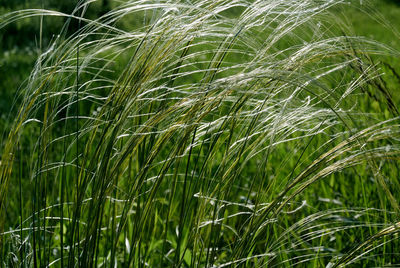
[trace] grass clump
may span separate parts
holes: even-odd
[[[342,5],[345,1],[222,1],[133,1],[113,2],[113,9],[97,19],[86,19],[85,12],[94,1],[81,1],[72,14],[40,9],[18,11],[1,16],[0,28],[20,18],[53,16],[64,17],[66,22],[61,34],[41,53],[29,78],[20,92],[21,100],[10,131],[4,139],[0,166],[1,266],[66,266],[233,267],[237,266],[268,267],[282,266],[341,267],[348,265],[380,266],[398,263],[399,197],[398,167],[399,155],[399,121],[397,105],[381,76],[381,66],[375,55],[398,56],[398,52],[372,40],[335,33],[344,31],[330,9]],[[372,113],[370,108],[379,106],[380,112]],[[69,35],[72,27],[76,27],[75,34]]]

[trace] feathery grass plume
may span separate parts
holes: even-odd
[[[82,1],[71,14],[39,9],[17,11],[0,17],[0,27],[29,16],[61,16],[67,21],[61,33],[41,55],[21,93],[23,98],[2,152],[0,171],[1,265],[49,266],[220,267],[236,266],[267,267],[303,265],[321,267],[338,267],[360,261],[366,266],[391,264],[399,258],[398,224],[400,186],[398,180],[400,124],[396,105],[380,76],[382,71],[374,55],[399,56],[398,52],[374,41],[345,35],[332,9],[346,3],[340,0],[296,0],[250,1],[246,0],[158,1],[113,1],[114,9],[95,20],[85,18],[85,12],[96,1]],[[375,100],[367,92],[379,95],[384,113],[371,113],[371,103]],[[80,20],[81,26],[73,35],[67,35],[70,22]]]

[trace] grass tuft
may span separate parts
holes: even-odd
[[[399,51],[369,39],[350,35],[335,15],[336,9],[348,3],[338,0],[306,1],[249,1],[245,0],[159,1],[131,0],[113,2],[114,8],[97,19],[86,19],[85,13],[95,1],[81,1],[72,14],[42,9],[19,10],[0,17],[0,28],[19,20],[34,16],[42,19],[51,16],[63,17],[66,21],[64,28],[48,47],[44,47],[28,80],[19,93],[22,97],[10,131],[1,148],[0,177],[0,257],[2,266],[131,267],[291,267],[296,265],[311,267],[343,267],[347,265],[379,266],[399,264],[399,198],[400,120],[396,102],[382,75],[383,69],[390,67],[394,80],[398,71],[380,61],[380,56],[399,57]],[[79,27],[70,35],[72,24],[79,21]]]

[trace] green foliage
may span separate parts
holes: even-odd
[[[399,192],[400,123],[396,97],[392,97],[392,86],[398,78],[396,68],[378,60],[399,57],[399,51],[369,39],[349,35],[336,14],[344,2],[327,0],[229,1],[130,1],[117,2],[82,1],[72,13],[49,10],[20,10],[0,17],[0,28],[6,29],[15,22],[40,18],[43,32],[52,20],[62,22],[61,32],[45,44],[41,38],[37,60],[29,77],[21,88],[12,126],[2,142],[0,170],[0,258],[2,266],[21,266],[92,267],[97,266],[148,267],[285,267],[302,266],[311,267],[378,266],[393,265],[399,258]]]

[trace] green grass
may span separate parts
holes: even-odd
[[[0,258],[2,267],[243,267],[377,267],[399,265],[399,179],[400,136],[396,68],[390,60],[400,57],[396,45],[392,48],[354,33],[347,27],[344,1],[132,1],[113,2],[113,10],[98,19],[85,17],[86,2],[82,2],[73,15],[47,10],[27,10],[3,15],[0,19],[0,28],[27,17],[64,17],[72,23],[48,47],[44,45],[29,77],[18,92],[17,105],[1,147],[0,182]]]

